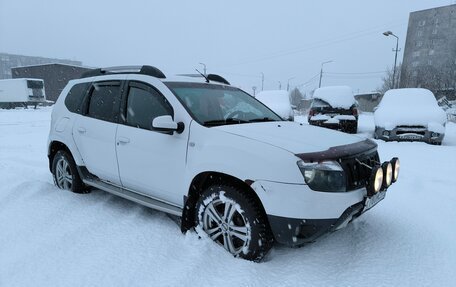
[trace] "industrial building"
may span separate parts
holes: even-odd
[[[79,78],[83,73],[92,69],[85,67],[64,64],[52,63],[53,64],[32,65],[34,66],[16,67],[11,69],[13,78],[36,78],[44,80],[45,91],[47,100],[55,102],[63,89],[70,80]]]

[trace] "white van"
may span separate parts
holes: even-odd
[[[44,83],[42,79],[26,78],[20,78],[16,79],[10,79],[0,80],[0,107],[8,108],[12,108],[18,106],[27,106],[28,104],[35,105],[46,102],[45,92],[44,87]]]

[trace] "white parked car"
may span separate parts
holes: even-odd
[[[397,158],[381,165],[376,145],[373,141],[324,129],[283,120],[257,100],[217,75],[208,75],[203,79],[184,77],[167,78],[160,70],[150,66],[101,69],[90,71],[80,79],[70,81],[59,97],[53,109],[48,145],[49,165],[57,187],[81,193],[97,188],[164,212],[181,217],[182,232],[197,227],[235,256],[251,260],[261,260],[275,242],[296,246],[311,242],[324,233],[343,227],[384,198],[388,187],[397,179],[399,167]]]
[[[285,120],[294,121],[294,114],[290,100],[289,92],[284,90],[272,90],[268,91],[261,91],[254,97],[271,109],[283,119]]]
[[[387,141],[422,141],[427,143],[441,145],[445,132],[445,128],[447,117],[443,109],[439,106],[433,93],[429,90],[418,88],[406,88],[404,89],[393,89],[386,92],[381,101],[374,114],[375,124],[375,138],[381,139]]]

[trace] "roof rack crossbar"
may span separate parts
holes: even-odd
[[[104,75],[117,74],[140,74],[152,76],[158,78],[167,78],[162,71],[155,67],[147,65],[141,66],[120,66],[101,68],[91,70],[86,72],[82,74],[81,78],[84,78]]]

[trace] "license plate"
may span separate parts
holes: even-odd
[[[364,210],[362,211],[365,211],[372,208],[374,206],[379,202],[385,198],[386,192],[379,192],[370,198],[366,198]]]
[[[423,137],[419,135],[403,135],[399,137],[402,139],[417,140],[421,139]]]

